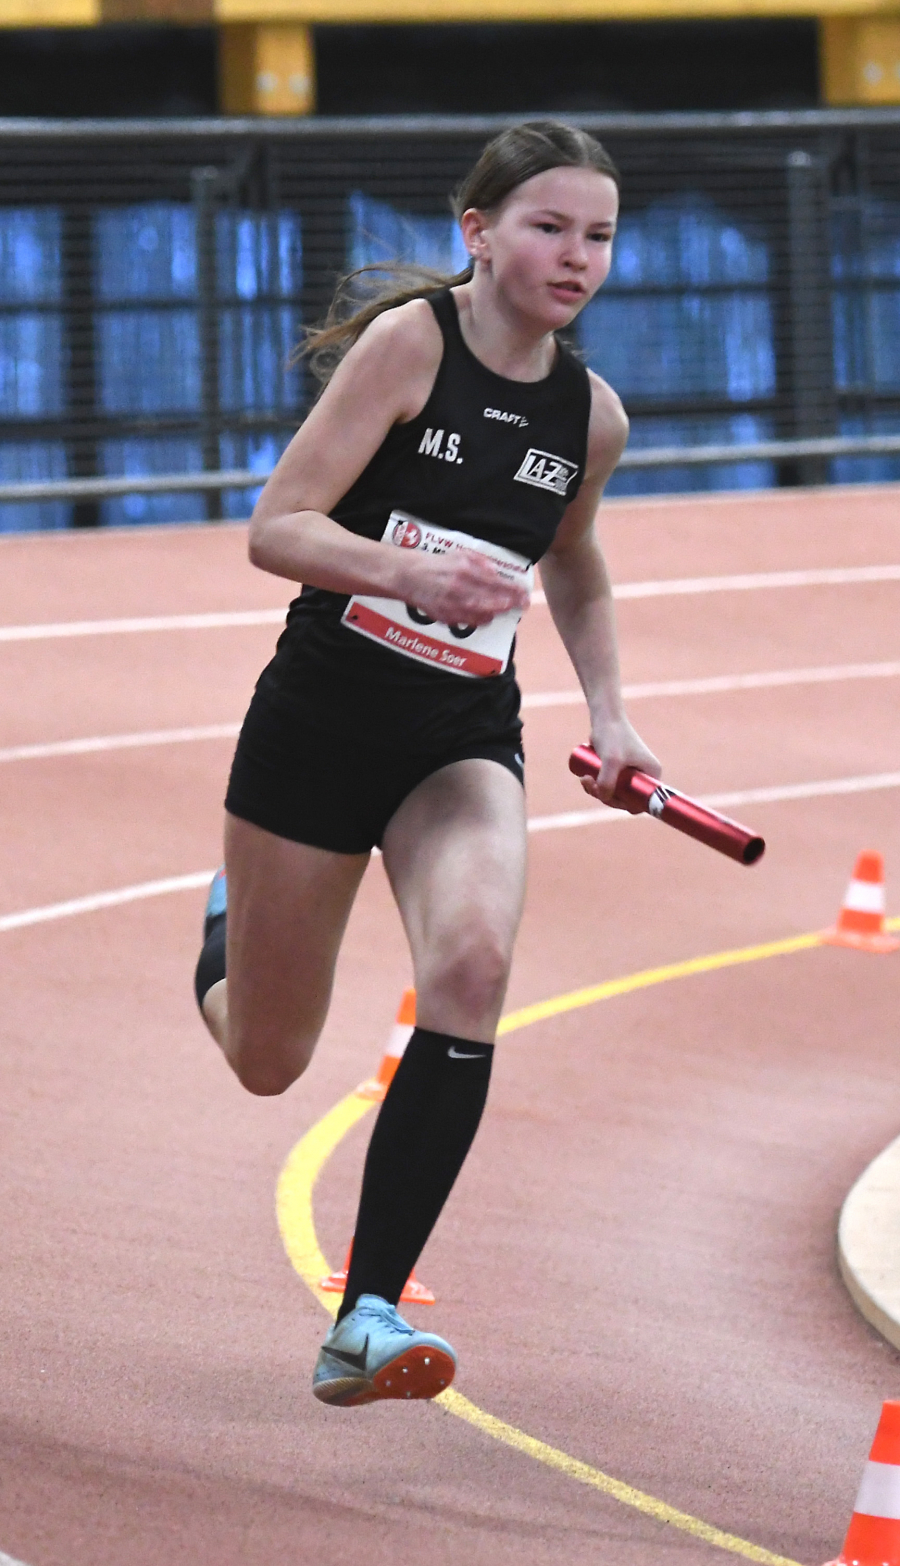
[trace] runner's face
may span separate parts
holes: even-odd
[[[538,321],[547,332],[566,326],[592,297],[609,273],[618,207],[618,191],[612,179],[593,170],[580,168],[556,168],[533,177],[512,192],[495,215],[464,214],[463,229],[476,260],[487,263],[497,288],[513,308]],[[467,232],[466,218],[473,219]]]

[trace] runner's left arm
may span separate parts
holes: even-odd
[[[591,743],[603,762],[599,779],[581,779],[586,792],[610,804],[620,770],[631,765],[657,778],[662,774],[659,761],[631,726],[623,708],[613,602],[609,576],[596,532],[595,519],[602,492],[625,447],[629,424],[617,395],[598,377],[591,374],[592,398],[586,474],[578,492],[565,513],[550,550],[541,561],[540,569],[548,606],[586,696],[591,720]]]

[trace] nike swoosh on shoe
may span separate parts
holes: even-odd
[[[366,1370],[369,1340],[367,1335],[363,1350],[358,1353],[338,1350],[325,1344],[322,1349],[332,1358],[364,1373]]]

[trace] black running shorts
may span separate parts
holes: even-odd
[[[402,802],[427,776],[459,760],[480,758],[499,762],[522,784],[524,768],[519,724],[489,741],[456,748],[437,754],[404,754],[396,748],[359,747],[299,721],[256,690],[239,737],[225,802],[228,812],[280,837],[339,853],[364,854],[380,843],[387,825]]]

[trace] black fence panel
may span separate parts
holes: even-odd
[[[310,403],[312,380],[292,356],[303,326],[324,316],[338,276],[356,265],[400,258],[456,272],[465,260],[447,199],[501,119],[0,123],[0,483],[171,475],[269,470]],[[631,450],[897,435],[900,430],[900,114],[889,110],[750,115],[601,116],[578,121],[603,139],[623,172],[622,214],[610,279],[576,324],[576,339],[588,361],[618,389],[632,418]],[[898,477],[900,457],[890,449],[861,456],[794,455],[620,469],[609,486],[612,493]],[[247,515],[253,490],[214,486],[193,495],[139,492],[30,503],[0,499],[0,529],[160,521]]]

